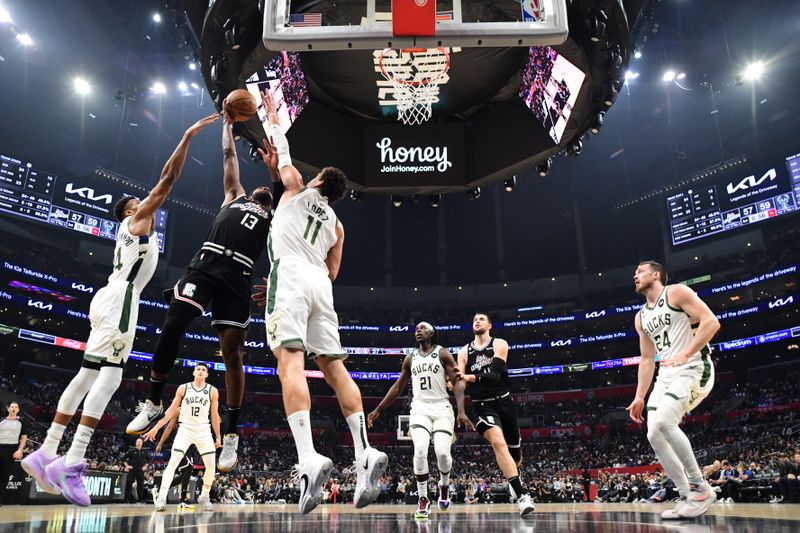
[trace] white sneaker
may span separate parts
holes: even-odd
[[[159,512],[161,512],[165,511],[166,507],[166,498],[157,498],[155,502],[155,510]]]
[[[213,506],[210,500],[210,495],[201,493],[197,501],[198,505],[202,505],[204,511],[209,512],[213,512]]]
[[[694,518],[705,514],[709,508],[717,499],[716,494],[710,485],[707,482],[702,485],[691,490],[687,498],[685,505],[680,508],[680,514],[681,518]]]
[[[666,510],[661,513],[661,518],[665,520],[679,520],[683,518],[679,513],[680,510],[685,503],[685,499],[680,499],[675,506],[671,509]]]
[[[152,498],[154,504],[158,503],[157,502],[158,494],[158,489],[154,487],[150,490]]]
[[[315,452],[313,455],[305,459],[302,464],[296,465],[292,476],[297,480],[300,489],[299,510],[302,514],[308,514],[322,502],[322,489],[325,483],[328,479],[333,468],[333,462],[328,458]]]
[[[237,466],[238,462],[237,450],[238,446],[239,438],[238,434],[226,434],[223,438],[223,444],[217,465],[217,469],[221,472],[226,473],[231,471]]]
[[[354,508],[361,508],[365,507],[377,499],[380,493],[379,481],[388,466],[388,456],[384,453],[377,450],[371,447],[367,447],[355,463],[357,474],[357,481],[354,496]]]
[[[531,513],[535,510],[532,500],[529,494],[525,494],[520,496],[518,500],[518,506],[521,517],[525,517]]]
[[[136,408],[137,415],[128,425],[126,429],[126,434],[137,435],[146,433],[154,424],[156,420],[163,412],[163,406],[161,402],[156,406],[149,399],[144,402],[140,402]]]

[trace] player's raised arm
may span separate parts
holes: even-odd
[[[246,194],[244,189],[240,181],[238,158],[235,147],[235,142],[233,136],[233,120],[223,111],[224,118],[222,133],[223,169],[224,173],[223,178],[223,184],[225,195],[222,206],[226,205],[238,198]],[[223,109],[226,107],[223,102]]]
[[[707,305],[697,295],[690,287],[682,284],[668,286],[669,300],[689,316],[691,322],[699,324],[691,341],[684,350],[668,360],[661,362],[662,366],[680,366],[686,364],[691,356],[705,348],[720,328],[719,321]]]
[[[629,412],[631,419],[638,423],[643,423],[642,413],[644,409],[644,399],[651,385],[655,369],[655,364],[656,348],[652,341],[648,338],[643,329],[641,323],[640,313],[636,313],[635,326],[639,335],[640,351],[641,357],[638,372],[638,383],[635,397],[631,404],[626,408]]]
[[[219,115],[213,114],[197,121],[185,131],[181,140],[164,166],[159,181],[144,200],[139,204],[137,212],[133,216],[129,224],[128,230],[134,235],[141,236],[148,235],[152,229],[152,218],[156,210],[162,206],[180,175],[186,159],[191,139],[204,128],[208,125],[218,120]]]
[[[439,351],[439,355],[440,359],[444,365],[448,378],[453,386],[453,391],[456,402],[458,414],[458,427],[464,426],[470,430],[474,430],[474,426],[465,413],[465,402],[464,386],[457,386],[463,381],[459,379],[460,375],[458,365],[450,352],[446,348],[442,347]]]
[[[284,196],[288,199],[294,196],[302,190],[305,186],[302,176],[292,163],[289,148],[288,140],[282,130],[279,121],[275,104],[268,90],[264,90],[261,94],[263,104],[267,115],[269,140],[271,144],[275,149],[277,153],[278,161],[277,165],[281,181],[285,188]]]
[[[340,221],[337,221],[336,232],[337,240],[333,247],[329,250],[325,260],[328,270],[329,279],[333,282],[336,278],[340,269],[343,251],[344,231],[343,226]]]
[[[369,413],[367,419],[368,427],[372,427],[375,419],[377,419],[385,408],[393,402],[402,391],[406,389],[409,380],[411,376],[410,370],[412,355],[407,355],[404,359],[400,375],[391,387],[379,404],[373,411]]]
[[[217,388],[213,386],[211,393],[211,407],[210,412],[212,429],[213,429],[215,437],[215,445],[218,449],[222,446],[221,441],[221,418],[219,412],[219,393]]]

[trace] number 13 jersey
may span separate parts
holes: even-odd
[[[337,219],[333,210],[328,204],[327,199],[315,188],[304,188],[294,197],[281,203],[275,211],[268,242],[268,252],[270,260],[273,263],[287,257],[293,257],[328,271],[325,261],[329,251],[337,241],[336,231]]]

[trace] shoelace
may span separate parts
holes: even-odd
[[[290,473],[290,480],[294,482],[295,484],[299,484],[300,479],[300,475],[301,465],[296,463]]]
[[[139,402],[136,408],[135,407],[135,412],[139,413],[146,410],[146,402]]]

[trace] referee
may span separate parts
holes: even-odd
[[[17,416],[20,410],[19,402],[13,401],[7,405],[8,416],[0,422],[0,504],[2,504],[6,491],[9,473],[11,472],[14,460],[21,460],[23,452],[27,439],[27,425]]]

